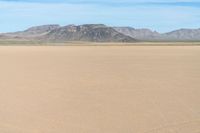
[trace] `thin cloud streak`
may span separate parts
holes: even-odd
[[[200,2],[197,0],[181,0],[183,1],[177,0],[144,0],[139,0],[141,1],[135,0],[117,0],[119,1],[113,0],[109,0],[111,1],[105,0],[75,0],[77,1],[71,0],[38,0],[0,0],[0,1],[11,2],[16,2],[33,3],[58,3],[75,4],[84,4],[82,5],[89,4],[105,5],[110,6],[129,6],[144,5],[149,6],[154,5],[158,5],[179,6],[185,6],[200,7]]]

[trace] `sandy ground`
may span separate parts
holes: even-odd
[[[24,46],[8,47],[0,47],[0,133],[200,133],[200,47],[196,46],[176,46],[172,47],[168,46],[107,46],[79,46],[53,47],[49,46],[45,47],[33,46],[28,47]]]

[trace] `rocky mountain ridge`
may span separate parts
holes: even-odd
[[[32,41],[36,40],[50,42],[57,42],[78,41],[99,42],[126,42],[147,41],[200,41],[200,29],[181,29],[166,33],[161,34],[161,33],[147,29],[137,29],[130,27],[110,27],[103,24],[89,24],[81,25],[75,26],[77,25],[73,25],[61,26],[56,24],[54,25],[45,25],[32,27],[26,30],[17,32],[7,33],[1,33],[0,35],[0,39],[19,39],[17,40],[23,39],[32,40]]]

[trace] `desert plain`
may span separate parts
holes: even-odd
[[[0,46],[0,133],[200,133],[200,46]]]

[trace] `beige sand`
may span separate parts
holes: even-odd
[[[200,133],[200,47],[196,46],[176,46],[172,47],[168,46],[108,46],[87,46],[45,47],[36,47],[17,46],[15,47],[0,47],[0,133]]]

